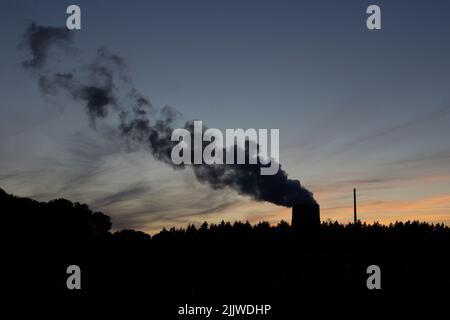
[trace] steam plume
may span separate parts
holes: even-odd
[[[176,169],[190,167],[193,171],[198,181],[209,184],[214,190],[229,187],[243,195],[249,196],[258,201],[267,201],[277,205],[290,206],[301,203],[315,203],[312,193],[300,185],[300,181],[289,179],[287,173],[280,168],[275,175],[260,175],[260,169],[263,165],[259,163],[255,164],[192,165],[176,166],[171,161],[171,151],[177,142],[170,141],[171,135],[174,128],[174,122],[180,114],[172,107],[165,107],[158,111],[154,109],[149,100],[133,86],[132,79],[128,73],[124,58],[111,53],[104,47],[99,48],[95,59],[86,65],[64,72],[53,72],[43,71],[41,67],[46,64],[49,50],[52,46],[71,43],[73,39],[66,29],[40,26],[33,24],[26,31],[23,39],[32,56],[31,60],[24,61],[23,66],[40,70],[38,77],[39,86],[44,94],[53,95],[64,92],[72,99],[83,104],[93,127],[97,121],[113,115],[117,118],[117,129],[123,137],[144,146],[156,159],[165,163]],[[193,121],[188,121],[184,126],[193,134]],[[245,151],[248,158],[248,147]]]
[[[39,26],[32,22],[26,30],[23,37],[24,45],[28,47],[31,53],[32,58],[23,62],[23,67],[35,69],[42,67],[47,61],[48,52],[52,46],[64,46],[68,44],[72,41],[73,35],[69,30],[62,28],[58,28],[47,26]]]

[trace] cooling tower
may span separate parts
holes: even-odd
[[[320,228],[320,208],[318,204],[314,203],[310,203],[308,204],[304,204],[294,205],[292,208],[292,217],[291,224],[294,229],[306,232],[317,232]]]

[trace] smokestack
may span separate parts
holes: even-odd
[[[358,220],[357,219],[357,210],[356,195],[356,188],[353,189],[354,203],[354,224],[356,225]]]
[[[307,233],[316,233],[320,228],[320,206],[316,203],[307,203],[303,204],[300,204],[292,206],[292,216],[291,225],[293,229],[299,231]]]

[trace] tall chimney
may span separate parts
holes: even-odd
[[[353,189],[354,206],[354,224],[356,225],[358,220],[357,219],[357,210],[356,195],[356,188]]]

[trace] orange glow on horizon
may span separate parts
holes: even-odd
[[[387,224],[392,222],[399,221],[416,220],[435,223],[439,222],[448,224],[450,221],[450,195],[441,195],[426,197],[414,200],[369,201],[362,201],[358,202],[358,217],[361,221],[371,223],[376,221]],[[342,221],[352,221],[353,206],[350,202],[347,206],[321,207],[322,220],[328,219]]]

